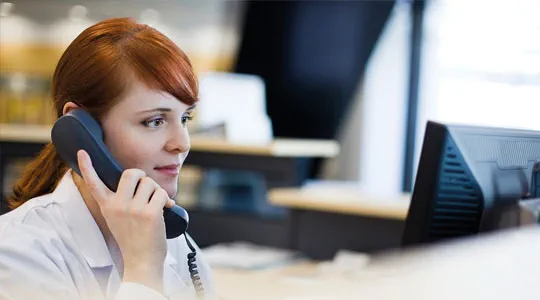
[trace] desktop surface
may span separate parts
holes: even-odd
[[[381,255],[374,257],[371,263],[355,272],[340,273],[322,272],[315,262],[302,262],[286,267],[255,271],[245,271],[221,269],[215,269],[214,273],[220,299],[289,299],[366,299],[393,300],[397,299],[412,300],[475,300],[479,299],[502,300],[514,299],[527,300],[537,300],[539,295],[538,284],[540,280],[540,261],[537,256],[540,245],[540,227],[536,227],[515,229],[466,238],[405,252]]]

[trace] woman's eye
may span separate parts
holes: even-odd
[[[165,123],[165,120],[162,118],[154,118],[143,122],[143,126],[144,125],[151,128],[157,128],[161,126]]]
[[[183,116],[182,119],[182,124],[186,125],[185,124],[189,121],[192,120],[192,116],[186,115],[188,116]]]

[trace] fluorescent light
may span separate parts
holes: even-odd
[[[75,21],[79,21],[86,18],[87,14],[88,11],[86,7],[81,5],[74,5],[70,10],[68,14],[70,20]]]

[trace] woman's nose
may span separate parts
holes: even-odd
[[[171,131],[167,142],[165,147],[168,152],[183,153],[187,153],[190,149],[190,141],[188,132],[184,126],[180,125],[181,126],[174,126]]]

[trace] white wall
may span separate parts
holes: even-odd
[[[342,149],[338,158],[329,161],[325,166],[324,178],[357,181],[368,191],[380,194],[391,194],[400,192],[401,188],[404,158],[406,107],[408,82],[410,22],[409,11],[409,5],[405,3],[398,3],[395,7],[368,62],[364,78],[360,84],[354,102],[340,131],[339,139]]]

